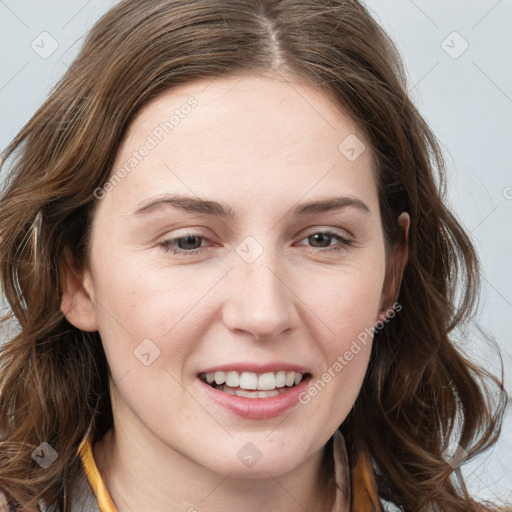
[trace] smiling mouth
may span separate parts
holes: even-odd
[[[216,371],[218,372],[204,373],[199,374],[199,378],[205,383],[214,388],[227,394],[250,398],[267,398],[277,396],[298,385],[303,380],[309,376],[309,374],[292,371],[284,371],[260,373],[228,371]]]

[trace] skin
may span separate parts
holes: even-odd
[[[314,87],[259,75],[190,82],[158,96],[138,114],[119,150],[114,170],[124,165],[158,125],[193,96],[199,104],[98,203],[93,221],[89,263],[85,269],[75,269],[69,251],[63,269],[62,309],[70,322],[81,330],[100,332],[112,375],[114,427],[94,448],[95,459],[118,511],[223,510],[257,511],[267,509],[284,511],[323,510],[327,494],[321,463],[326,442],[345,418],[356,400],[367,368],[371,341],[306,405],[298,404],[277,418],[245,419],[210,401],[196,376],[201,369],[235,361],[268,363],[277,360],[306,366],[316,380],[348,350],[358,334],[376,324],[386,304],[392,304],[407,257],[406,245],[396,249],[387,268],[371,146],[352,162],[337,147],[350,133],[365,141],[354,122]],[[144,201],[163,193],[185,194],[226,203],[235,213],[234,219],[182,211],[169,206],[144,216],[132,214]],[[342,195],[364,201],[370,212],[353,207],[296,218],[287,212],[298,203]],[[202,252],[191,256],[166,253],[162,241],[186,236],[187,230],[209,239],[192,239]],[[150,339],[161,353],[148,367],[133,355],[143,339]],[[244,261],[235,249],[248,237],[254,238],[264,251],[251,263]],[[249,441],[263,454],[254,467],[245,467],[236,454]],[[310,237],[325,230],[353,239],[351,246],[343,246],[336,237]],[[397,220],[408,236],[409,218],[405,212]]]

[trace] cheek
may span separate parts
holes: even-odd
[[[376,316],[378,312],[380,300],[380,281],[376,283],[371,279],[348,279],[340,280],[343,285],[342,289],[335,283],[325,287],[323,299],[319,304],[323,303],[323,308],[319,309],[321,318],[316,336],[319,341],[317,346],[321,353],[321,367],[299,399],[310,421],[316,421],[324,425],[327,431],[332,431],[343,422],[353,406],[356,400],[366,373],[371,351]]]
[[[355,274],[337,280],[333,279],[322,284],[322,290],[312,297],[313,302],[334,332],[339,333],[345,333],[358,326],[365,327],[368,323],[373,324],[380,302],[380,295],[382,284],[379,278],[374,280],[367,275],[363,276]]]
[[[211,296],[206,297],[207,293],[218,283],[225,271],[219,268],[212,266],[200,273],[191,266],[157,266],[150,264],[141,257],[123,257],[110,253],[109,257],[101,260],[101,265],[95,266],[95,284],[94,288],[100,332],[107,358],[114,378],[122,376],[129,370],[140,370],[140,361],[135,358],[139,350],[147,347],[150,351],[163,356],[155,360],[152,369],[163,365],[165,361],[172,361],[176,372],[181,364],[194,349],[195,344],[204,334],[204,304],[211,303]]]
[[[331,273],[330,279],[317,280],[318,286],[315,293],[309,292],[311,309],[319,312],[315,338],[319,340],[318,347],[321,351],[322,367],[320,371],[312,380],[309,386],[300,398],[301,403],[305,406],[312,421],[319,418],[333,429],[345,419],[356,399],[365,376],[370,355],[375,324],[379,310],[384,273],[384,255],[381,260],[376,258],[372,263],[360,261],[359,265],[345,268],[336,275]]]
[[[304,407],[304,413],[311,422],[317,422],[322,425],[326,432],[333,432],[346,418],[355,403],[365,376],[371,349],[371,338],[364,343],[350,343],[342,348],[325,368],[323,372],[317,375],[310,381],[309,385],[299,397],[299,401]]]
[[[374,326],[380,308],[382,287],[384,279],[384,255],[382,261],[378,259],[347,266],[336,272],[332,272],[328,275],[315,279],[317,286],[309,288],[307,293],[308,303],[313,311],[318,312],[318,316],[324,326],[323,336],[317,339],[324,339],[324,347],[327,352],[332,351],[336,353],[343,348],[346,343],[355,338],[366,329]]]

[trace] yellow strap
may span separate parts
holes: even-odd
[[[87,435],[80,444],[78,451],[81,457],[85,472],[88,480],[98,502],[98,505],[101,512],[118,512],[106,488],[100,473],[95,462],[91,442]]]
[[[379,512],[383,510],[381,502],[378,493],[373,465],[369,454],[363,451],[358,454],[356,462],[351,472],[352,504],[352,512]]]

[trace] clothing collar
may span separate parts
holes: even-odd
[[[336,492],[335,503],[331,512],[339,512],[347,509],[353,512],[379,512],[383,510],[375,482],[375,474],[371,458],[368,453],[361,453],[352,469],[350,469],[348,456],[343,435],[338,429],[333,436],[333,448],[334,474],[336,486]],[[117,512],[115,505],[104,483],[94,458],[92,445],[90,437],[86,436],[81,442],[78,450],[90,488],[96,500],[100,512]]]

